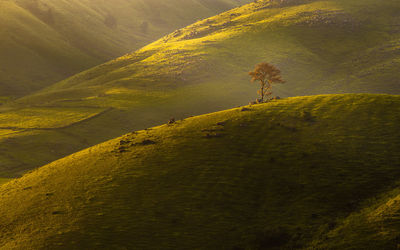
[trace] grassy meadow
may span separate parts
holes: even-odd
[[[400,96],[363,94],[348,94],[288,98],[264,104],[242,107],[195,117],[125,135],[66,157],[0,186],[0,231],[0,249],[182,249],[346,249],[395,249],[398,240],[399,206],[398,202],[400,170],[399,142]]]

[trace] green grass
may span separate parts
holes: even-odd
[[[250,4],[199,22],[177,31],[135,52],[56,84],[40,94],[51,96],[53,92],[83,87],[94,87],[101,93],[108,88],[121,85],[135,89],[145,87],[168,89],[184,84],[197,83],[206,83],[212,80],[218,80],[230,87],[229,82],[240,84],[249,70],[257,63],[264,60],[277,64],[282,69],[289,84],[280,88],[278,94],[295,95],[307,93],[368,92],[376,92],[399,93],[395,68],[398,63],[398,43],[400,36],[395,24],[400,20],[393,15],[400,7],[397,1],[365,1],[361,4],[357,1],[332,1],[314,1],[288,6],[276,6],[266,1]],[[369,78],[366,72],[390,62],[392,68],[388,67],[385,73],[378,71],[372,72],[373,78]],[[375,8],[374,15],[370,15],[371,8]]]
[[[399,51],[400,31],[397,25],[400,6],[399,1],[357,0],[329,0],[325,1],[304,1],[279,4],[267,1],[258,1],[201,21],[176,31],[141,49],[71,77],[33,94],[2,106],[5,112],[18,113],[26,108],[38,109],[52,107],[64,108],[69,111],[76,108],[77,114],[82,107],[112,109],[108,112],[87,121],[60,130],[31,133],[15,134],[15,139],[0,137],[0,162],[6,162],[11,176],[15,176],[11,168],[28,170],[47,163],[56,156],[60,157],[125,133],[164,123],[172,117],[181,118],[243,105],[256,98],[257,84],[251,84],[247,73],[259,62],[267,61],[280,67],[287,83],[274,87],[274,94],[282,97],[315,94],[359,92],[398,94],[400,90],[398,85]],[[32,148],[28,157],[21,158],[27,148]],[[43,154],[46,149],[56,151],[50,155]],[[46,120],[46,115],[38,115],[37,120]],[[68,141],[69,145],[62,145],[61,141]],[[60,140],[47,140],[53,136]],[[39,153],[35,148],[43,149]],[[33,145],[28,147],[27,141]]]
[[[371,235],[386,235],[374,245],[396,248],[396,231],[388,230],[395,224],[383,219],[398,212],[399,202],[387,202],[398,195],[400,136],[398,125],[400,121],[400,96],[363,94],[349,94],[289,98],[265,104],[233,109],[185,119],[171,125],[164,125],[128,134],[61,159],[0,187],[0,249],[192,249],[258,249],[265,246],[271,249],[321,247],[343,248],[341,233],[356,240],[358,249],[368,249]],[[350,226],[355,223],[361,227],[366,227],[365,219],[381,221],[369,231],[352,231]]]
[[[162,1],[154,0],[145,1],[139,0],[117,0],[117,2],[72,0],[67,2],[44,0],[10,0],[0,2],[0,96],[21,96],[31,93],[74,74],[139,48],[178,28],[182,27],[202,18],[208,17],[248,2],[247,0],[216,0],[205,4],[199,0],[189,0],[185,1],[173,0]],[[143,28],[146,22],[148,28]]]
[[[83,108],[79,109],[75,108],[71,110],[69,110],[63,107],[64,108],[38,108],[30,109],[28,108],[4,113],[0,113],[0,128],[30,129],[36,129],[57,128],[67,126],[71,124],[79,122],[83,120],[89,119],[104,110],[89,108]]]
[[[398,187],[384,194],[365,202],[369,205],[359,211],[353,213],[338,224],[338,226],[332,229],[325,235],[314,240],[311,245],[316,248],[331,249],[331,248],[350,249],[364,249],[367,245],[369,249],[396,249],[399,245],[399,238],[400,234],[398,229],[400,224],[399,217],[400,210],[399,201],[399,189]]]

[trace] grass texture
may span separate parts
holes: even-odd
[[[228,110],[190,118],[170,124],[130,133],[66,157],[0,186],[0,248],[5,249],[291,249],[295,248],[332,249],[354,248],[363,249],[392,249],[398,245],[399,201],[400,132],[398,126],[400,119],[400,96],[361,94],[343,95],[326,95],[289,98],[269,103]]]

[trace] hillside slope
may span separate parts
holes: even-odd
[[[330,249],[334,248],[339,249],[365,249],[367,245],[369,249],[395,249],[399,247],[400,241],[400,223],[399,216],[400,214],[399,189],[398,187],[382,195],[372,202],[365,208],[352,214],[345,219],[336,227],[331,229],[329,232],[313,241],[311,245],[317,249]]]
[[[274,88],[276,96],[291,96],[311,94],[353,92],[399,93],[399,48],[400,34],[399,23],[400,2],[396,0],[379,1],[375,0],[362,1],[356,0],[300,1],[258,1],[201,21],[173,33],[139,50],[74,76],[32,95],[22,98],[11,104],[0,107],[0,176],[9,177],[57,159],[76,151],[128,132],[164,123],[172,117],[179,118],[220,110],[245,104],[256,98],[257,84],[251,84],[247,73],[260,61],[269,61],[280,68],[287,83]]]
[[[178,28],[183,27],[197,20],[214,15],[247,2],[246,0],[216,0],[212,1],[196,0],[115,0],[111,1],[93,0],[75,0],[65,1],[43,0],[1,0],[0,5],[0,97],[19,96],[29,93],[84,70],[139,48]]]
[[[397,14],[400,9],[399,1],[385,1],[331,0],[325,1],[311,0],[299,1],[295,0],[275,1],[264,0],[244,6],[204,20],[177,31],[137,51],[80,74],[54,85],[39,95],[50,96],[55,92],[59,95],[64,91],[63,99],[71,99],[68,93],[75,89],[95,88],[97,94],[103,94],[110,89],[121,87],[140,89],[149,87],[161,90],[194,84],[218,83],[225,88],[239,86],[246,89],[246,74],[257,63],[266,60],[280,67],[290,84],[279,89],[281,95],[297,95],[306,93],[368,92],[400,93],[399,81],[397,70],[399,62],[400,18]],[[45,98],[47,103],[52,98]]]
[[[165,125],[125,135],[54,162],[0,187],[0,248],[9,249],[180,249],[290,249],[321,245],[320,239],[328,239],[331,231],[340,229],[348,216],[383,203],[373,198],[392,192],[388,197],[393,198],[400,176],[400,133],[398,126],[400,119],[400,96],[354,94],[350,95],[328,95],[292,98],[190,118],[170,125]],[[398,243],[398,231],[386,230],[392,221],[384,221],[376,229],[378,234],[385,234],[380,246],[394,247]],[[368,231],[353,231],[362,250],[371,245]],[[399,202],[391,202],[396,209],[379,209],[379,217],[385,218],[398,210]],[[333,238],[329,246],[340,248],[341,237]]]

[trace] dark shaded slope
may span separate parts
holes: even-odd
[[[350,214],[359,211],[367,200],[393,189],[400,176],[399,140],[400,100],[398,96],[376,95],[334,95],[291,98],[262,105],[235,109],[187,119],[171,125],[166,125],[126,135],[59,160],[0,187],[0,211],[2,215],[0,243],[1,248],[30,249],[126,248],[133,249],[220,249],[299,248],[308,246],[317,236],[326,234]],[[361,248],[367,248],[368,238],[359,238]],[[340,246],[337,241],[330,246]]]

